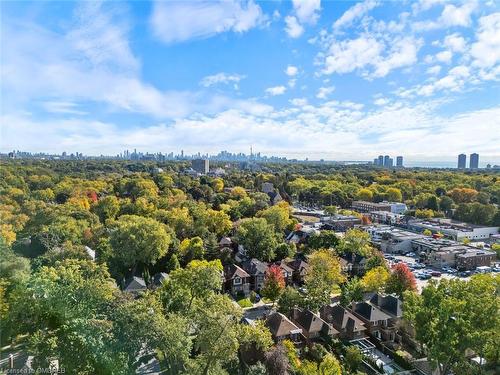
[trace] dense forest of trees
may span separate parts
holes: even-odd
[[[403,296],[415,290],[414,282],[405,270],[389,270],[380,253],[371,246],[367,233],[352,229],[341,239],[326,230],[299,248],[284,242],[285,234],[296,228],[297,220],[291,216],[291,202],[296,200],[309,205],[348,208],[354,199],[404,201],[410,206],[410,215],[421,217],[451,216],[471,223],[500,225],[500,181],[497,174],[414,170],[386,171],[367,168],[304,164],[263,165],[259,173],[231,169],[222,177],[191,177],[182,173],[185,163],[152,164],[111,161],[2,161],[0,168],[0,308],[2,345],[23,342],[41,367],[45,367],[47,359],[56,357],[70,374],[130,374],[139,364],[139,358],[157,355],[168,374],[206,374],[325,374],[356,373],[359,369],[356,353],[345,353],[347,359],[340,361],[336,352],[323,352],[317,348],[299,359],[288,343],[276,346],[264,324],[246,325],[241,323],[242,310],[221,290],[222,265],[232,262],[231,255],[220,250],[218,243],[223,236],[230,236],[248,250],[250,256],[268,262],[292,257],[297,253],[308,254],[311,267],[306,279],[307,297],[285,286],[278,273],[270,268],[263,293],[284,314],[296,305],[316,309],[328,302],[332,291],[338,290],[347,304],[364,291],[386,290]],[[130,276],[138,275],[147,280],[158,272],[169,272],[168,281],[160,288],[135,299],[118,289]],[[341,270],[338,256],[347,253],[368,257],[367,273],[360,279],[347,279]],[[411,320],[425,319],[427,296],[412,298]],[[271,181],[285,200],[273,206],[268,195],[260,192],[261,183]],[[85,245],[96,251],[96,261],[90,260]],[[490,353],[491,341],[480,342],[483,351]],[[433,340],[422,334],[422,340]]]

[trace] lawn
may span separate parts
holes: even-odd
[[[245,308],[252,307],[253,305],[249,298],[243,298],[237,301],[240,307]]]

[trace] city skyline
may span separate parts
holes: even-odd
[[[235,153],[246,152],[249,143],[266,154],[301,159],[350,160],[391,151],[394,155],[405,155],[406,160],[453,161],[458,153],[470,148],[481,154],[484,161],[500,161],[500,107],[497,95],[500,68],[500,3],[492,1],[453,1],[385,2],[370,0],[359,2],[322,2],[318,0],[285,2],[234,1],[223,2],[3,2],[1,32],[1,152],[17,149],[57,153],[76,148],[87,154],[116,153],[127,148],[215,153],[222,149]]]
[[[5,153],[0,152],[0,158],[65,159],[69,160],[88,159],[110,159],[137,161],[191,161],[197,159],[204,159],[216,161],[235,162],[247,161],[264,162],[296,162],[300,163],[304,162],[317,163],[324,162],[328,163],[363,164],[371,165],[386,168],[395,168],[406,167],[460,169],[479,169],[492,167],[496,169],[500,167],[500,163],[490,160],[483,161],[476,152],[470,155],[477,155],[477,164],[467,165],[467,155],[463,154],[458,154],[458,162],[447,161],[443,160],[439,161],[423,161],[409,159],[407,164],[407,159],[400,155],[393,158],[388,155],[380,155],[376,158],[370,159],[359,158],[355,160],[313,159],[293,159],[278,155],[266,155],[260,152],[253,152],[251,147],[248,154],[243,152],[235,153],[231,153],[225,150],[220,151],[216,154],[203,153],[199,152],[191,154],[185,153],[183,149],[179,152],[169,151],[161,151],[155,152],[136,150],[124,150],[116,155],[108,154],[84,154],[78,151],[57,153],[35,152],[15,150]],[[381,164],[378,163],[381,158],[382,160]]]

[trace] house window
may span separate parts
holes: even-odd
[[[234,278],[233,284],[236,285],[241,285],[242,283],[242,279],[239,277],[235,277],[237,278]]]

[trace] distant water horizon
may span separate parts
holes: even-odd
[[[457,161],[413,161],[409,160],[404,162],[404,167],[412,167],[433,168],[457,168]],[[500,162],[486,161],[479,163],[479,168],[486,168],[487,164],[494,165],[500,165]]]

